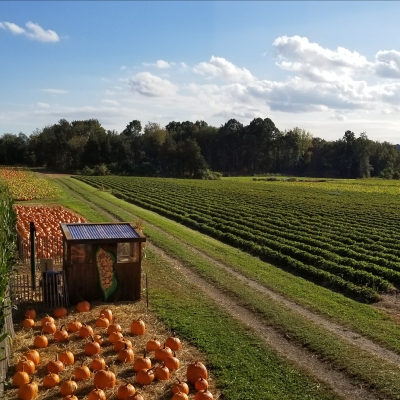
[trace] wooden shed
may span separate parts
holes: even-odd
[[[65,273],[68,287],[69,299],[73,304],[83,300],[91,301],[96,300],[110,301],[139,300],[141,292],[141,270],[142,244],[146,239],[140,230],[130,223],[69,223],[61,224],[63,238],[63,269]]]

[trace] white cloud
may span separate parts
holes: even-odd
[[[38,102],[37,105],[42,108],[48,108],[51,106],[47,103],[41,102]]]
[[[367,61],[367,58],[355,51],[351,51],[343,47],[339,47],[335,50],[324,48],[318,44],[310,42],[306,37],[294,36],[290,37],[284,36],[276,38],[273,44],[279,61],[276,63],[280,68],[298,73],[300,75],[312,80],[322,82],[330,82],[345,79],[357,75],[362,75],[370,73],[373,69],[373,63]]]
[[[176,64],[172,62],[168,62],[163,60],[157,60],[157,62],[155,63],[143,63],[144,66],[148,66],[155,67],[161,69],[167,69],[172,68],[170,67]]]
[[[376,61],[376,74],[382,77],[393,78],[400,78],[400,52],[395,50],[391,50],[389,51],[378,51],[375,57]]]
[[[221,57],[217,57],[211,56],[210,62],[202,62],[193,68],[193,72],[212,78],[222,78],[229,81],[244,82],[250,82],[255,79],[250,72],[246,68],[242,68],[238,67],[231,62]]]
[[[66,90],[57,89],[53,89],[49,88],[50,89],[42,89],[40,90],[47,93],[56,94],[65,94],[69,92]]]
[[[58,42],[60,39],[58,35],[55,31],[51,30],[45,30],[38,24],[30,21],[26,23],[27,30],[13,23],[9,22],[0,22],[0,28],[10,31],[13,34],[22,34],[34,40],[45,42]]]
[[[143,72],[135,75],[129,81],[129,85],[132,91],[140,94],[144,96],[155,97],[159,97],[168,96],[173,94],[177,91],[178,87],[167,79],[163,79],[148,72]]]
[[[120,70],[125,70],[128,68],[126,66],[122,66],[121,65]]]

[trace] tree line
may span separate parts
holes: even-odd
[[[219,128],[208,125],[205,121],[170,122],[165,128],[154,122],[148,122],[143,129],[140,121],[132,120],[121,133],[104,129],[97,119],[71,121],[61,119],[58,123],[36,130],[30,135],[5,133],[0,138],[0,165],[24,165],[32,167],[44,167],[59,172],[103,175],[108,173],[130,175],[214,179],[226,175],[288,174],[298,176],[345,178],[365,178],[369,177],[400,178],[400,153],[396,145],[386,142],[371,141],[364,132],[357,136],[350,129],[344,133],[343,137],[335,141],[329,141],[313,136],[307,131],[296,127],[290,130],[280,131],[270,118],[255,118],[247,126],[232,118]]]

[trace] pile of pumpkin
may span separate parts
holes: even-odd
[[[47,372],[42,381],[42,387],[48,389],[59,386],[59,393],[66,400],[78,400],[79,383],[93,378],[93,387],[88,395],[88,400],[106,400],[106,389],[112,389],[118,400],[144,400],[143,396],[131,383],[123,382],[117,388],[117,377],[110,367],[106,365],[105,359],[100,356],[103,348],[110,346],[116,353],[116,362],[125,364],[131,362],[136,384],[143,388],[157,381],[172,381],[174,372],[181,368],[180,361],[176,354],[183,348],[180,339],[175,336],[168,337],[163,345],[156,338],[147,340],[143,356],[135,357],[132,341],[123,336],[121,326],[113,320],[112,310],[108,308],[102,309],[94,327],[104,329],[109,339],[105,341],[102,336],[94,333],[93,328],[89,325],[81,322],[76,318],[57,329],[54,318],[64,318],[67,314],[67,309],[62,307],[54,310],[53,317],[47,315],[40,320],[41,330],[40,334],[35,336],[30,350],[26,351],[15,366],[16,371],[12,379],[12,384],[18,387],[18,399],[23,400],[33,400],[38,394],[39,386],[34,380],[34,374],[40,362],[40,350],[50,345],[47,335],[52,335],[54,342],[65,343],[74,335],[84,340],[83,351],[86,357],[91,357],[90,366],[84,364],[89,362],[85,359],[73,369],[73,377],[67,380],[61,381],[59,374],[67,366],[72,366],[75,362],[74,353],[66,349],[56,354],[55,359],[48,362],[45,367]],[[199,361],[189,362],[186,368],[187,383],[175,377],[175,381],[171,384],[171,400],[189,400],[190,389],[195,392],[193,400],[213,400],[213,395],[208,389],[208,373],[206,367]],[[146,323],[140,318],[130,322],[130,335],[139,336],[146,334]],[[28,329],[35,327],[36,312],[32,309],[28,309],[22,324],[23,328]],[[79,313],[90,311],[90,303],[83,301],[77,304],[76,308]],[[153,354],[152,359],[146,354]]]

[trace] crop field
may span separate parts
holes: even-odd
[[[51,184],[48,180],[39,178],[37,176],[34,172],[20,168],[0,168],[0,181],[7,185],[12,195],[15,200],[25,201],[29,200],[49,198],[54,198],[58,196],[59,192],[57,188]]]
[[[393,181],[365,180],[299,181],[262,181],[247,179],[226,178],[221,181],[200,181],[128,177],[79,177],[78,179],[100,189],[111,190],[115,196],[168,217],[228,244],[257,256],[263,260],[329,288],[361,301],[372,302],[379,300],[380,294],[394,292],[400,283],[400,229],[398,225],[400,214],[399,202],[400,183]]]

